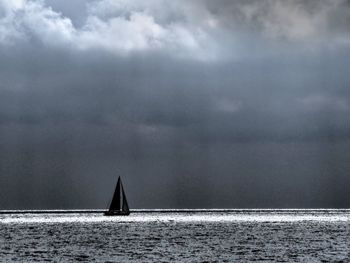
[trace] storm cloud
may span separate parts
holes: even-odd
[[[132,207],[144,208],[153,207],[343,207],[349,204],[350,196],[344,184],[348,186],[350,122],[350,71],[350,3],[346,1],[280,1],[274,0],[252,1],[167,1],[163,0],[141,1],[111,0],[66,2],[53,0],[19,1],[0,1],[0,208],[100,208],[106,206],[118,173],[124,179]]]

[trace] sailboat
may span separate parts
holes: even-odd
[[[111,204],[110,205],[109,210],[104,213],[105,216],[108,216],[129,215],[130,213],[128,204],[124,190],[121,180],[120,176],[119,176]]]

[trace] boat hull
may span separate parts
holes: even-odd
[[[105,214],[103,215],[108,216],[127,216],[131,213],[128,211],[107,211],[103,213]]]

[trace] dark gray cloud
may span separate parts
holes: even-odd
[[[347,29],[350,13],[348,1],[178,1],[171,3],[161,0],[145,1],[76,1],[73,5],[60,1],[0,1],[0,208],[50,208],[103,207],[108,200],[117,174],[123,174],[133,207],[315,207],[346,206],[350,197],[343,185],[348,185],[349,157],[347,151],[350,137],[349,102],[350,35]]]

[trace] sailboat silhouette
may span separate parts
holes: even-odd
[[[111,204],[110,205],[109,210],[104,213],[105,216],[110,216],[125,215],[129,215],[130,213],[128,204],[124,190],[121,180],[120,176],[119,176]]]

